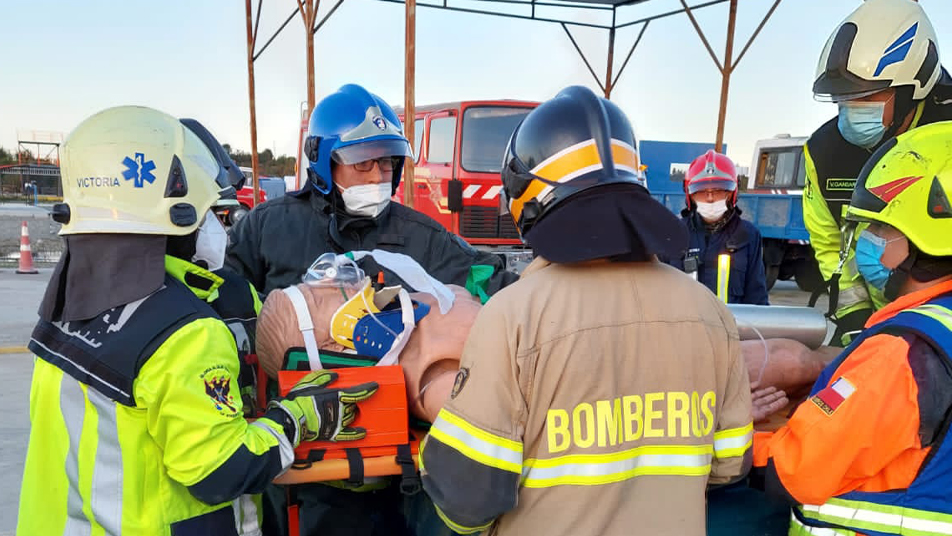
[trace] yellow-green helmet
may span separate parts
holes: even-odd
[[[952,257],[952,208],[948,195],[952,190],[952,121],[944,121],[916,128],[888,141],[870,157],[859,176],[847,212],[847,220],[862,222],[879,222],[892,226],[901,232],[922,252],[935,257]]]
[[[209,209],[223,195],[234,192],[222,167],[199,137],[174,117],[154,109],[137,106],[122,106],[104,110],[86,119],[72,131],[63,145],[61,163],[64,202],[53,207],[53,219],[63,224],[60,235],[99,233],[148,234],[182,236],[194,232]]]

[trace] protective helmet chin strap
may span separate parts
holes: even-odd
[[[899,130],[905,123],[910,114],[914,114],[917,107],[921,101],[916,101],[912,99],[912,87],[903,86],[894,89],[895,93],[893,99],[893,119],[891,123],[887,128],[880,143],[884,142],[900,134]]]
[[[912,269],[918,256],[918,250],[909,242],[910,253],[893,271],[887,280],[883,293],[887,300],[892,301],[899,297],[900,290],[910,278]]]

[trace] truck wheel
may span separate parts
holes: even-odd
[[[230,216],[230,221],[231,225],[235,225],[239,221],[246,215],[249,213],[249,209],[243,205],[241,205],[231,211]]]
[[[779,265],[774,265],[765,267],[766,277],[766,287],[769,292],[775,284],[777,280],[779,275],[780,269]]]
[[[824,281],[815,258],[810,257],[801,259],[796,263],[795,270],[795,280],[798,287],[802,290],[808,292],[812,292],[823,285]]]

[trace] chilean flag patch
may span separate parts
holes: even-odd
[[[846,379],[841,377],[832,384],[815,394],[810,400],[828,415],[832,415],[840,405],[856,391],[855,386]]]

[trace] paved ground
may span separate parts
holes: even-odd
[[[26,220],[30,239],[31,249],[37,262],[41,265],[49,265],[49,262],[54,262],[62,248],[62,240],[57,234],[61,225],[50,219],[48,207],[6,203],[2,203],[0,207],[0,267],[16,266],[19,258],[20,239],[22,230],[22,223]]]
[[[0,407],[5,410],[4,419],[0,419],[0,536],[12,536],[16,523],[16,516],[23,463],[29,431],[28,400],[33,357],[25,353],[4,353],[26,345],[37,317],[36,312],[52,270],[44,267],[39,275],[16,275],[12,269],[0,269]],[[772,303],[779,305],[806,305],[808,298],[807,294],[798,290],[794,283],[781,281],[775,286],[770,295]],[[818,304],[818,308],[825,308],[825,300]]]

